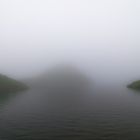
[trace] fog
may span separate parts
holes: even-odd
[[[45,71],[54,66],[61,64],[74,65],[72,66],[77,67],[84,73],[89,74],[96,81],[107,83],[107,82],[112,83],[135,80],[140,78],[140,62],[139,64],[140,56],[139,54],[140,50],[140,27],[139,29],[140,21],[140,0],[66,0],[11,0],[0,1],[0,72],[19,79],[23,79],[40,74]]]

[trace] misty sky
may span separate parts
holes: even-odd
[[[26,77],[40,73],[53,65],[61,63],[66,63],[73,64],[80,67],[85,70],[88,70],[97,76],[103,78],[107,77],[109,78],[122,76],[132,78],[140,78],[140,5],[140,0],[0,0],[0,72],[6,74],[20,78]]]

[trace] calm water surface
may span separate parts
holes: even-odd
[[[0,140],[140,140],[140,94],[122,87],[118,88],[97,88],[92,91],[86,91],[82,94],[78,93],[73,93],[68,91],[59,93],[50,93],[49,91],[35,88],[12,97],[6,98],[0,101]]]

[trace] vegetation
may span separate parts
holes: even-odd
[[[0,73],[0,95],[7,93],[13,93],[17,92],[22,91],[28,88],[26,85],[14,79],[8,77],[4,75],[1,75]]]
[[[140,80],[139,80],[137,81],[136,81],[127,86],[129,88],[137,90],[140,90]]]

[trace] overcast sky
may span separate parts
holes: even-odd
[[[53,65],[57,63],[71,63],[76,65],[80,65],[84,69],[88,69],[96,75],[100,75],[100,77],[108,76],[113,77],[117,77],[120,75],[131,75],[131,78],[140,76],[140,0],[0,0],[0,72],[3,73],[20,78],[26,77],[37,74]]]

